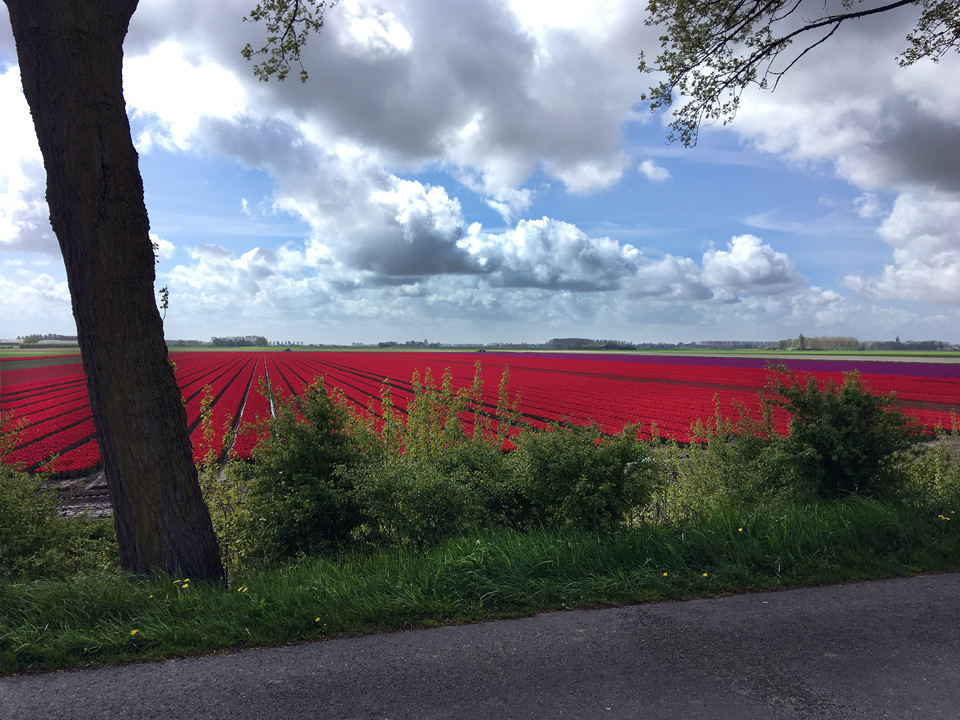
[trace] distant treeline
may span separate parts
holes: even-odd
[[[615,340],[605,340],[581,338],[554,338],[547,342],[545,346],[556,349],[612,349],[631,350],[636,349],[636,344],[627,341]]]
[[[214,337],[210,340],[213,347],[265,347],[269,346],[268,340],[262,336],[257,336],[250,335],[246,336]]]
[[[65,343],[76,343],[78,339],[76,336],[71,336],[49,333],[51,334],[32,334],[24,336],[22,339],[22,344],[36,344],[42,341],[61,341]]]
[[[505,349],[608,350],[726,350],[860,351],[960,351],[960,345],[938,340],[901,341],[899,337],[891,341],[864,341],[852,336],[821,336],[807,337],[802,334],[798,337],[778,340],[709,340],[684,343],[644,342],[583,338],[554,338],[545,343],[472,343],[450,344],[425,340],[385,341],[368,345],[352,343],[359,347],[402,348]],[[304,346],[302,341],[269,341],[263,336],[249,336],[213,337],[211,341],[189,340],[166,340],[169,347],[239,347]],[[42,339],[77,340],[68,336],[34,335],[23,341],[35,343]],[[311,347],[335,347],[323,345],[310,344]]]
[[[861,341],[854,337],[818,337],[806,338],[802,335],[796,340],[782,340],[777,344],[778,349],[821,350],[880,351],[939,351],[956,350],[958,346],[942,341],[931,340],[919,341],[901,341],[899,337],[892,341]]]

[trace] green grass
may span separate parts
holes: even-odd
[[[649,524],[605,535],[558,531],[521,534],[505,531],[454,539],[421,554],[399,549],[327,559],[304,559],[291,567],[238,574],[225,589],[164,576],[147,579],[118,575],[16,584],[0,580],[0,674],[104,665],[122,661],[199,654],[225,648],[266,645],[459,622],[525,615],[545,610],[707,596],[960,569],[960,521],[949,507],[919,509],[855,499],[823,505],[774,504],[746,509],[723,507],[696,521],[672,528]]]
[[[79,347],[65,348],[47,348],[42,347],[22,349],[17,347],[4,347],[0,348],[0,358],[30,358],[46,356],[63,355],[75,355],[79,356]]]

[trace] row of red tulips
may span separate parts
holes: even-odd
[[[482,357],[483,390],[479,412],[492,416],[496,408],[501,374],[509,370],[511,395],[519,394],[518,415],[534,427],[555,421],[598,422],[607,433],[619,432],[626,423],[639,424],[642,431],[687,442],[692,422],[711,422],[718,406],[723,417],[734,418],[738,405],[752,413],[759,412],[759,392],[768,381],[765,368],[663,362],[636,362],[579,356],[487,354]],[[197,461],[211,449],[221,457],[227,451],[222,440],[229,430],[237,431],[233,454],[247,458],[260,436],[251,426],[269,416],[272,410],[259,388],[267,380],[280,399],[300,394],[316,376],[325,376],[329,388],[338,388],[351,403],[379,418],[382,414],[381,394],[388,387],[394,407],[403,414],[414,395],[413,373],[424,383],[430,373],[436,385],[448,367],[455,389],[472,385],[478,355],[465,353],[371,353],[325,352],[291,353],[193,352],[173,354]],[[0,389],[0,411],[11,413],[22,425],[18,442],[8,459],[36,469],[60,453],[52,468],[59,472],[76,472],[91,468],[99,461],[83,376],[78,364],[36,369],[35,379],[28,370],[5,371]],[[951,428],[952,414],[960,410],[960,380],[934,376],[924,367],[924,376],[913,376],[905,365],[903,375],[863,373],[864,385],[877,392],[897,391],[901,408],[929,428]],[[209,392],[212,439],[208,444],[201,421],[202,403]],[[814,372],[819,382],[842,382],[841,372]],[[786,417],[777,416],[778,431],[785,430]],[[16,382],[6,381],[14,372]],[[472,412],[464,420],[473,422]]]

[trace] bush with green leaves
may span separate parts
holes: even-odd
[[[960,434],[955,430],[922,448],[910,462],[904,463],[903,470],[907,478],[906,494],[908,499],[917,505],[937,507],[949,505],[953,510],[960,506]]]
[[[267,436],[254,448],[253,461],[246,478],[246,528],[250,556],[271,563],[301,554],[320,554],[350,540],[352,533],[365,519],[348,474],[336,473],[337,468],[355,463],[366,439],[356,434],[363,428],[353,420],[345,401],[338,395],[330,396],[321,377],[310,385],[299,398],[283,402],[274,397],[276,416],[267,424]]]
[[[42,478],[0,463],[0,575],[16,580],[28,580],[42,578],[56,578],[85,573],[97,573],[118,568],[119,562],[112,523],[106,520],[77,519],[68,521],[59,518],[59,503],[56,491],[45,484]]]
[[[361,539],[379,544],[410,546],[420,550],[452,536],[479,528],[486,524],[487,516],[480,497],[471,483],[472,479],[462,467],[446,471],[434,463],[400,458],[385,462],[367,463],[341,470],[356,489],[356,497],[369,520],[358,533]]]
[[[788,488],[822,498],[836,498],[851,494],[873,497],[890,497],[904,484],[905,476],[897,461],[924,440],[921,428],[892,405],[895,395],[875,395],[864,387],[857,371],[845,373],[842,386],[830,381],[821,386],[812,375],[804,380],[782,366],[774,368],[768,380],[767,403],[790,414],[789,436],[766,447],[760,459],[761,470],[768,485]]]
[[[667,443],[658,449],[657,455],[674,481],[666,484],[656,504],[661,520],[676,521],[698,515],[721,502],[752,502],[761,499],[767,490],[758,481],[764,455],[768,448],[779,440],[774,428],[773,407],[762,403],[758,417],[752,414],[740,404],[734,403],[735,416],[731,417],[723,412],[719,400],[715,398],[715,413],[712,419],[695,422],[691,429],[691,444],[682,447],[677,443]]]
[[[515,514],[516,492],[511,489],[505,466],[503,447],[511,406],[506,392],[507,372],[501,379],[498,407],[490,413],[483,405],[481,369],[478,361],[471,385],[454,389],[449,367],[437,386],[428,369],[422,380],[416,372],[412,379],[413,395],[404,414],[394,408],[388,385],[381,392],[383,428],[366,447],[362,460],[353,466],[341,468],[369,519],[357,534],[367,541],[413,546],[420,549],[456,534],[490,525],[509,524]],[[474,422],[473,432],[467,432],[465,415],[470,414]],[[493,429],[491,415],[498,423]]]
[[[551,527],[567,526],[585,530],[611,529],[621,525],[628,516],[649,501],[660,478],[659,466],[646,443],[638,439],[636,426],[626,426],[618,436],[606,437],[598,426],[555,425],[547,431],[526,433],[517,438],[517,447],[510,460],[525,507],[527,523]]]

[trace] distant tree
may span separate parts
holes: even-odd
[[[669,141],[679,140],[686,146],[695,145],[701,123],[730,122],[737,113],[743,91],[750,86],[774,90],[784,74],[809,52],[831,38],[844,23],[914,5],[918,17],[915,27],[906,35],[907,46],[897,59],[901,66],[908,66],[926,57],[936,62],[948,52],[960,50],[960,2],[956,0],[778,0],[648,0],[648,25],[661,27],[660,52],[651,64],[643,51],[639,55],[639,70],[646,73],[663,73],[667,77],[640,97],[654,110],[671,106],[679,94],[685,103],[674,111]],[[797,42],[797,50],[787,52]]]
[[[38,334],[32,334],[23,337],[22,340],[24,344],[35,344],[41,342],[42,336]]]

